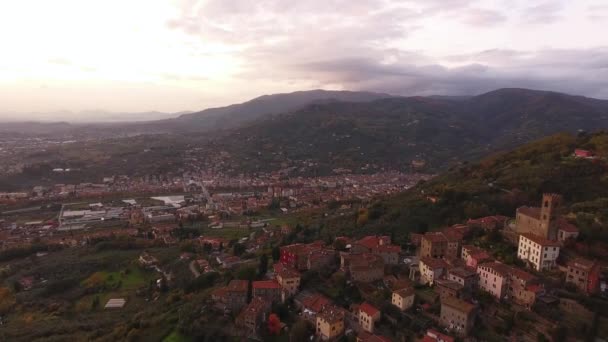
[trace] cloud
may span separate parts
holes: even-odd
[[[560,0],[552,0],[540,4],[528,7],[523,10],[523,18],[525,22],[533,24],[546,24],[555,22],[561,19],[560,13],[564,7]]]

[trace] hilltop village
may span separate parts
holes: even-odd
[[[15,340],[61,334],[75,338],[107,340],[170,340],[373,341],[585,341],[608,335],[606,251],[581,238],[581,231],[571,216],[565,198],[559,193],[539,194],[536,206],[518,204],[512,214],[474,217],[432,230],[369,232],[363,222],[375,214],[370,200],[379,195],[390,195],[426,179],[424,175],[387,173],[370,175],[344,175],[321,178],[236,181],[219,177],[207,182],[204,177],[178,180],[182,192],[140,192],[128,197],[123,192],[79,193],[83,186],[36,187],[21,198],[5,194],[0,227],[0,300],[0,338]],[[120,187],[125,178],[105,179],[105,189]],[[443,199],[431,193],[421,195],[425,203],[434,204]],[[596,162],[577,149],[574,161]],[[342,222],[349,230],[336,230],[336,222]],[[79,314],[80,320],[65,319]],[[67,335],[69,330],[81,335]]]

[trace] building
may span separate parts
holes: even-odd
[[[517,233],[521,234],[528,233],[536,235],[552,241],[557,240],[557,215],[563,198],[557,194],[543,194],[543,197],[541,207],[526,207],[526,206],[518,208],[516,212],[516,218],[515,229]]]
[[[252,296],[261,298],[272,303],[276,302],[280,302],[282,298],[281,293],[281,285],[275,280],[264,280],[260,281],[252,281]]]
[[[435,281],[435,286],[436,290],[439,294],[439,295],[442,300],[447,297],[462,298],[464,289],[463,285],[455,281],[450,280],[446,279],[439,279]]]
[[[374,327],[376,322],[380,320],[381,316],[380,312],[377,308],[366,302],[363,302],[358,308],[357,315],[359,324],[363,330],[370,333],[374,333]]]
[[[319,270],[335,265],[336,255],[336,250],[329,248],[323,248],[321,249],[309,254],[307,258],[307,270]]]
[[[345,325],[344,319],[345,315],[344,311],[341,309],[332,305],[327,307],[321,312],[316,316],[316,333],[319,338],[323,341],[334,340],[340,337],[344,333]]]
[[[529,273],[517,268],[511,267],[509,273],[507,298],[511,300],[513,303],[529,308],[536,302],[537,298],[545,293],[544,286],[540,283],[538,278]]]
[[[556,261],[559,255],[560,246],[559,242],[529,233],[524,233],[520,235],[518,247],[518,258],[527,262],[533,268],[538,271],[542,271],[550,269],[556,266]]]
[[[252,335],[256,335],[258,330],[266,320],[266,315],[270,312],[271,304],[267,301],[259,297],[254,297],[250,303],[244,308],[242,310],[236,318],[235,322],[237,327],[243,329],[246,334]]]
[[[356,253],[369,253],[381,256],[385,264],[390,265],[394,265],[398,263],[401,250],[400,246],[391,244],[391,240],[389,236],[367,236],[352,243],[351,252]]]
[[[325,308],[330,306],[332,302],[329,298],[317,293],[309,294],[311,293],[301,293],[296,296],[294,301],[299,308],[301,309],[303,318],[315,324],[317,315],[322,312]]]
[[[249,285],[249,281],[245,280],[232,280],[228,285],[215,291],[212,295],[212,297],[216,302],[224,304],[226,308],[230,309],[233,312],[239,312],[243,307],[247,305],[248,289]]]
[[[574,240],[578,238],[579,234],[579,229],[575,226],[564,219],[559,219],[558,222],[558,239],[559,241],[564,242],[571,239]]]
[[[387,337],[368,333],[369,332],[361,331],[357,336],[356,342],[392,342],[390,341],[392,340]]]
[[[595,261],[581,258],[577,258],[567,263],[566,282],[573,284],[582,292],[588,294],[595,294],[599,292],[600,286],[600,265]]]
[[[428,232],[422,236],[421,242],[420,257],[444,258],[447,254],[447,239],[442,232]]]
[[[294,244],[280,247],[280,262],[287,266],[291,267],[300,271],[308,270],[309,261],[308,263],[309,254],[310,255],[320,252],[323,248],[325,244],[321,241],[317,241],[309,244]]]
[[[460,246],[463,236],[461,230],[456,227],[450,227],[441,232],[428,232],[423,235],[421,240],[420,257],[447,258],[457,258],[460,252]]]
[[[369,253],[353,254],[341,253],[341,264],[343,269],[347,271],[353,281],[364,282],[371,282],[383,279],[384,273],[384,261],[382,257]]]
[[[441,259],[437,259],[430,257],[422,257],[419,262],[420,279],[420,283],[425,284],[433,284],[435,280],[439,279],[440,277],[444,275],[446,270],[447,266],[446,262]]]
[[[413,306],[415,297],[415,292],[413,287],[406,287],[392,292],[392,304],[398,308],[403,311],[407,310]]]
[[[422,342],[455,342],[455,338],[441,333],[438,331],[434,329],[428,329],[426,334],[421,341]]]
[[[477,287],[478,279],[478,275],[475,269],[466,267],[457,267],[449,270],[448,272],[447,279],[458,283],[462,285],[464,291],[471,291]]]
[[[479,277],[479,288],[484,291],[489,293],[499,300],[503,299],[507,294],[510,268],[506,265],[496,262],[492,262],[479,265],[477,271]]]
[[[489,230],[500,229],[504,228],[506,223],[509,218],[505,216],[497,215],[495,216],[489,216],[476,219],[469,219],[467,222],[467,226],[475,228],[481,228],[485,230]]]
[[[275,277],[282,290],[286,297],[290,297],[295,295],[298,292],[300,283],[301,277],[300,273],[296,270],[292,268],[286,266],[280,263],[276,263],[274,266]]]
[[[468,335],[473,327],[475,320],[475,312],[476,310],[475,305],[454,297],[448,297],[444,299],[443,298],[441,304],[440,325],[450,330],[459,335],[464,336]]]

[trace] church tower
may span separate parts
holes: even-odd
[[[543,194],[543,197],[540,214],[540,235],[550,240],[557,240],[557,225],[556,227],[557,212],[561,203],[562,199],[561,195],[555,194]]]

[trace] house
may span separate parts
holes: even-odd
[[[401,250],[400,246],[391,244],[391,240],[389,236],[367,236],[352,243],[351,252],[356,253],[369,253],[381,256],[385,264],[394,265],[398,263]]]
[[[528,207],[526,206],[518,208],[516,212],[516,216],[515,229],[518,234],[530,233],[553,241],[557,240],[557,215],[563,198],[557,194],[543,194],[541,207]]]
[[[477,287],[478,279],[478,275],[475,269],[467,267],[455,267],[457,268],[452,268],[448,270],[447,279],[451,281],[455,281],[463,286],[464,291],[471,291]]]
[[[373,334],[374,328],[376,322],[380,320],[381,316],[381,312],[377,308],[366,302],[365,302],[358,307],[357,315],[359,324],[363,329],[363,330]]]
[[[476,272],[479,274],[479,288],[484,291],[489,293],[499,300],[503,299],[507,294],[510,268],[506,265],[496,262],[492,262],[479,265]]]
[[[275,280],[264,280],[260,281],[252,281],[252,296],[261,298],[272,303],[279,302],[281,301],[281,285]]]
[[[381,280],[384,275],[384,260],[379,256],[368,253],[355,254],[341,253],[341,263],[342,267],[347,273],[353,281],[364,282],[371,282]]]
[[[286,266],[280,263],[276,263],[273,267],[274,267],[275,277],[281,288],[286,297],[290,297],[295,295],[298,291],[300,283],[301,277],[300,273],[296,270],[292,268]]]
[[[447,297],[441,300],[441,311],[439,324],[449,330],[459,335],[464,336],[468,335],[473,327],[475,320],[475,315],[476,307],[472,304],[454,297]]]
[[[529,309],[536,302],[537,298],[545,293],[544,286],[540,283],[538,278],[529,273],[517,268],[511,267],[509,272],[508,289],[508,299],[512,300],[516,304],[523,306]]]
[[[446,270],[447,266],[446,262],[441,259],[437,259],[430,257],[422,257],[419,262],[420,279],[420,283],[425,284],[433,284],[435,280],[439,279],[440,277],[444,275]]]
[[[368,333],[369,332],[361,331],[357,336],[356,342],[392,342],[390,341],[392,340],[387,337]]]
[[[427,232],[422,237],[421,242],[420,257],[446,258],[457,258],[459,254],[460,246],[463,237],[462,230],[455,227],[450,227],[441,232]]]
[[[229,284],[226,286],[218,289],[212,293],[212,299],[219,303],[224,304],[226,308],[230,309],[233,312],[239,312],[247,303],[248,295],[249,281],[245,280],[231,280]]]
[[[323,248],[310,253],[309,253],[306,260],[307,264],[307,270],[320,270],[328,267],[334,263],[336,259],[336,250],[329,248]]]
[[[331,305],[332,303],[330,299],[320,294],[316,293],[312,294],[306,293],[302,293],[297,295],[294,301],[299,307],[302,311],[302,317],[307,320],[314,323],[316,322],[316,316],[320,313],[327,307]]]
[[[551,269],[556,265],[556,261],[559,255],[560,243],[540,236],[529,233],[524,233],[520,235],[517,254],[518,258],[527,262],[533,268],[538,271],[542,271]]]
[[[595,294],[599,292],[600,286],[600,265],[595,261],[582,258],[577,258],[567,263],[566,282],[573,284],[582,292],[588,294]]]
[[[398,308],[402,311],[408,310],[410,308],[414,305],[415,292],[413,287],[406,287],[392,292],[392,304]]]
[[[475,228],[481,228],[485,230],[489,230],[500,229],[504,228],[506,223],[509,218],[505,216],[497,215],[495,216],[489,216],[476,219],[469,219],[467,222],[467,226]]]
[[[422,342],[455,342],[455,338],[441,333],[438,331],[434,329],[428,329],[426,334],[421,341]]]
[[[344,317],[345,319],[345,314],[343,310],[332,305],[327,307],[321,312],[316,316],[316,335],[323,341],[333,340],[339,338],[344,332],[345,326]]]
[[[578,238],[579,234],[579,230],[577,227],[570,223],[566,220],[562,218],[558,220],[558,241],[564,242],[570,239],[574,240]]]
[[[241,311],[235,320],[236,326],[244,330],[245,333],[251,335],[256,335],[258,330],[266,320],[266,316],[270,311],[271,306],[270,302],[266,301],[259,297],[254,297],[250,303],[245,307]]]
[[[316,253],[322,250],[324,246],[324,242],[320,241],[318,241],[308,244],[294,244],[280,247],[280,262],[287,266],[294,268],[300,271],[308,270],[308,261],[309,255]]]
[[[464,286],[458,282],[446,279],[439,279],[435,280],[435,289],[439,294],[439,295],[442,300],[447,297],[462,298]]]

